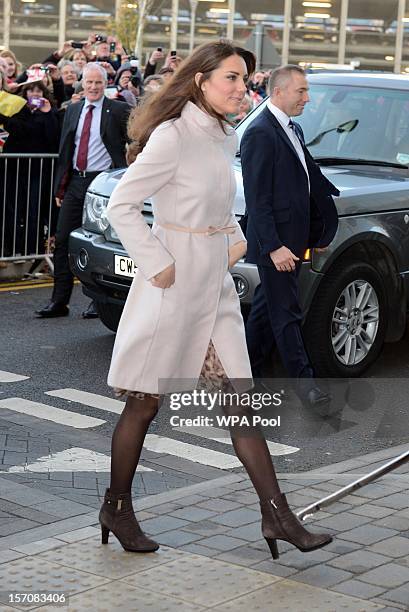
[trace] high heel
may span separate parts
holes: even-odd
[[[109,528],[108,528],[101,524],[101,543],[104,544],[108,544],[108,540],[110,531]]]
[[[276,560],[279,558],[279,554],[276,539],[265,537],[265,539],[269,547],[271,553],[274,560]]]
[[[112,494],[108,488],[105,494],[104,501],[99,514],[99,520],[101,527],[101,538],[102,544],[107,544],[110,531],[116,536],[124,550],[131,552],[154,552],[159,548],[159,544],[146,536],[141,529],[135,516],[130,493],[126,493],[117,495]]]
[[[302,552],[309,552],[320,548],[328,544],[332,541],[332,536],[327,533],[311,533],[304,528],[298,519],[289,508],[285,495],[283,494],[271,499],[260,501],[260,505],[262,514],[262,533],[270,549],[273,559],[278,559],[279,555],[276,540],[281,540],[292,544]]]

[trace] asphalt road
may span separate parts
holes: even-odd
[[[49,320],[37,319],[33,310],[46,304],[51,294],[50,287],[24,289],[13,288],[0,291],[1,316],[0,333],[1,342],[0,369],[31,377],[21,382],[1,384],[0,399],[16,396],[66,409],[67,401],[43,394],[48,391],[65,388],[72,388],[113,398],[106,380],[114,339],[114,335],[103,326],[99,320],[83,320],[80,315],[88,303],[78,284],[74,289],[70,317]],[[406,337],[398,343],[386,345],[378,362],[369,370],[365,379],[355,380],[349,386],[342,380],[337,387],[343,398],[347,392],[348,403],[336,416],[324,419],[297,409],[281,412],[281,428],[267,431],[267,436],[271,441],[300,448],[298,452],[274,458],[278,471],[301,471],[319,467],[406,442],[409,438],[408,410],[409,382],[409,339]],[[233,449],[214,440],[171,429],[169,411],[163,410],[153,424],[150,432],[231,454]],[[98,433],[110,437],[117,415],[104,412],[103,418],[107,423],[98,428]],[[101,418],[101,410],[71,402],[70,411]],[[273,367],[273,372],[281,369]]]

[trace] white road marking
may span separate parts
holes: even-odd
[[[0,370],[0,383],[4,383],[17,382],[28,379],[31,377],[27,376],[16,374],[9,372]]]
[[[45,394],[56,397],[75,402],[109,412],[113,413],[120,414],[125,406],[125,402],[104,396],[71,388],[66,388],[45,392]]]
[[[174,427],[175,430],[222,443],[232,445],[231,438],[228,431],[219,428],[211,427],[195,427]],[[269,441],[267,443],[271,456],[277,456],[291,454],[299,451],[299,448]]]
[[[110,472],[110,457],[106,455],[87,449],[75,447],[50,455],[38,458],[34,463],[21,466],[14,466],[9,468],[8,472],[16,473],[27,472],[45,473],[52,472],[82,472],[86,471],[97,472]],[[155,471],[150,468],[139,465],[136,471],[141,472]]]
[[[160,453],[165,453],[198,463],[222,469],[231,469],[242,465],[235,455],[209,449],[198,445],[190,444],[155,434],[148,434],[145,440],[144,447],[148,450]],[[100,409],[107,412],[120,414],[125,406],[124,402],[108,397],[71,388],[65,388],[47,392],[46,394]],[[231,445],[231,440],[229,434],[221,429],[213,428],[183,427],[174,429],[200,437],[209,439]],[[268,442],[271,455],[276,456],[298,452],[298,448],[272,442]],[[214,437],[210,435],[212,432],[217,434]]]
[[[100,419],[65,410],[37,402],[21,398],[16,397],[0,400],[0,409],[3,408],[16,412],[29,415],[37,418],[51,421],[57,423],[81,429],[89,428],[101,425],[106,422]]]
[[[222,469],[228,469],[238,467],[242,465],[236,456],[195,445],[190,444],[173,439],[153,434],[147,434],[145,439],[144,448],[151,451],[159,453],[165,453],[198,463]]]

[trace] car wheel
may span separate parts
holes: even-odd
[[[101,320],[104,325],[109,329],[116,333],[122,313],[123,307],[111,304],[100,302],[96,302],[96,306]]]
[[[355,377],[361,375],[378,357],[385,339],[387,305],[385,288],[381,276],[369,263],[336,264],[325,276],[316,294],[309,310],[304,330],[308,351],[317,375],[328,377]]]

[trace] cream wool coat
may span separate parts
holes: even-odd
[[[228,378],[252,379],[239,301],[231,274],[228,270],[228,247],[245,239],[232,211],[236,187],[232,164],[237,145],[234,129],[224,134],[217,121],[189,101],[178,119],[165,122],[155,129],[142,152],[127,170],[112,194],[107,210],[107,216],[138,269],[129,292],[117,333],[108,380],[110,386],[127,390],[151,393],[164,393],[175,389],[174,383],[178,379],[197,381],[211,339]],[[153,286],[148,280],[174,262],[177,280],[173,286],[164,290]],[[189,233],[163,228],[162,223],[197,229],[230,225],[235,227],[234,234],[219,233],[212,235]],[[151,230],[141,212],[146,198],[152,197],[155,222]]]

